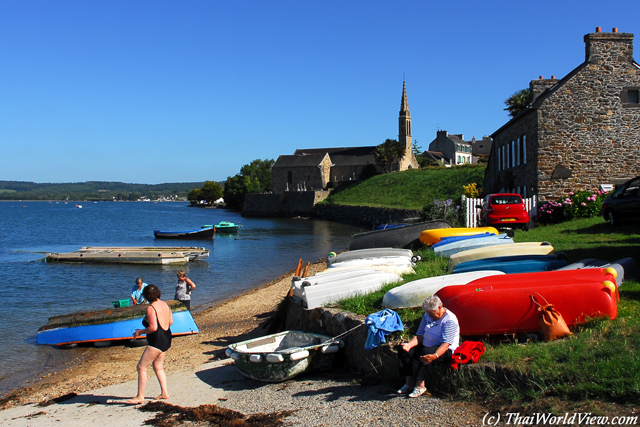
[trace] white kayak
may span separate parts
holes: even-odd
[[[506,244],[466,250],[452,255],[449,259],[448,271],[451,272],[455,266],[461,263],[469,261],[473,261],[481,259],[508,256],[531,255],[547,255],[554,252],[553,246],[548,242],[522,242],[520,243]]]
[[[367,258],[388,257],[406,256],[410,258],[413,256],[413,252],[409,249],[389,248],[370,248],[366,249],[354,250],[344,252],[337,255],[330,255],[327,259],[327,265],[329,266],[334,263],[357,259]]]
[[[456,253],[467,250],[503,244],[512,244],[514,243],[513,239],[505,234],[498,235],[490,235],[482,237],[463,240],[454,241],[450,243],[439,244],[438,246],[434,246],[433,249],[434,253],[444,257],[448,257]]]
[[[425,299],[431,296],[441,289],[448,286],[464,285],[474,280],[485,277],[506,274],[502,272],[494,270],[488,270],[484,271],[477,271],[464,273],[450,274],[416,280],[397,287],[390,290],[383,296],[382,307],[393,309],[420,307]]]
[[[329,266],[328,270],[345,269],[353,269],[370,268],[385,271],[395,272],[398,274],[414,273],[413,268],[414,265],[410,258],[405,256],[392,256],[388,257],[381,257],[369,258],[355,259],[333,263]]]
[[[620,286],[626,279],[633,278],[637,270],[637,263],[632,257],[626,257],[612,262],[595,259],[585,259],[575,263],[569,264],[557,270],[585,269],[586,268],[604,268],[611,267],[617,272],[616,281],[617,285]]]
[[[336,302],[342,299],[358,295],[370,293],[378,290],[385,284],[396,282],[401,280],[400,275],[379,271],[374,272],[376,273],[363,275],[326,282],[308,286],[302,286],[298,297],[294,289],[294,300],[298,299],[303,307],[310,309],[320,307],[327,304]]]

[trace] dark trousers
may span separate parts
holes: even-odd
[[[403,350],[401,346],[397,347],[398,354],[399,370],[400,375],[404,377],[409,376],[415,378],[416,384],[426,381],[431,371],[434,366],[450,362],[452,351],[449,349],[434,361],[425,365],[418,357],[429,354],[434,354],[440,345],[432,346],[426,346],[419,344],[408,351]]]
[[[191,311],[190,310],[190,304],[191,300],[177,300],[179,301],[186,306],[187,310]]]

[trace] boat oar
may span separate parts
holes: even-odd
[[[303,260],[301,258],[298,263],[298,264],[295,274],[297,276],[301,275],[300,274]]]
[[[306,265],[304,273],[302,277],[306,277],[307,276],[310,265],[310,262],[307,262],[307,265]]]

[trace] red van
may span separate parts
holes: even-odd
[[[515,193],[499,193],[486,196],[484,205],[482,209],[481,217],[481,221],[486,226],[503,227],[529,229],[529,222],[530,220],[528,211],[521,196]]]

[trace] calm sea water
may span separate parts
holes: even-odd
[[[36,345],[36,330],[47,322],[50,316],[111,307],[111,301],[128,298],[136,277],[142,276],[146,282],[158,285],[165,300],[173,297],[177,270],[184,269],[197,286],[192,296],[192,307],[194,311],[274,279],[296,268],[299,259],[314,262],[331,252],[347,248],[356,228],[331,222],[310,220],[242,218],[239,214],[219,209],[190,208],[184,203],[172,202],[156,203],[134,202],[0,202],[0,261],[6,284],[0,287],[2,310],[0,323],[0,395],[25,384],[27,379],[59,367],[72,355],[101,349],[87,348],[62,350]],[[203,246],[211,251],[206,261],[191,262],[184,266],[87,265],[42,262],[45,252],[66,252],[78,250],[83,246],[185,246]],[[217,235],[212,241],[156,240],[153,235],[153,229],[181,231],[196,229],[205,224],[217,224],[221,219],[244,225],[238,234],[232,237]]]

